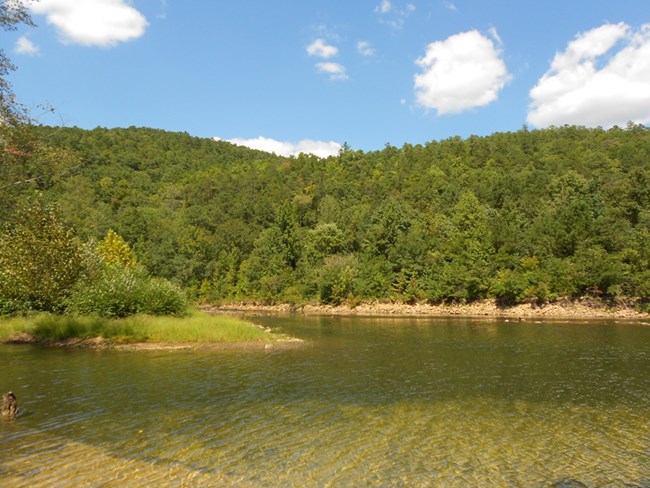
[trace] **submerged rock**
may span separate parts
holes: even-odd
[[[10,418],[14,418],[17,414],[18,408],[16,397],[13,392],[10,391],[3,395],[2,402],[0,409],[0,415]]]

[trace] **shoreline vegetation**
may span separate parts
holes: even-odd
[[[225,303],[246,300],[261,303],[342,303],[350,300],[368,302],[469,303],[492,298],[502,303],[556,302],[563,297],[596,297],[613,303],[636,300],[640,309],[650,309],[650,128],[633,124],[606,130],[568,126],[448,139],[366,152],[344,147],[338,155],[323,159],[314,156],[282,157],[214,140],[144,128],[82,130],[78,128],[30,127],[25,134],[55,152],[70,152],[70,162],[61,162],[62,176],[53,179],[50,168],[37,164],[51,159],[12,155],[11,169],[29,168],[29,174],[11,176],[16,182],[31,178],[40,169],[46,182],[39,194],[31,185],[14,185],[1,194],[5,235],[0,241],[0,258],[4,247],[6,278],[0,270],[0,306],[12,313],[27,308],[66,307],[57,313],[96,314],[157,313],[182,306],[179,288],[192,303]],[[57,283],[56,294],[38,280],[44,275],[60,276],[69,280]],[[95,265],[98,257],[118,267],[84,266],[87,247]],[[79,272],[73,276],[67,273],[73,260]],[[41,256],[61,257],[42,265]],[[49,292],[35,300],[31,291]],[[47,215],[50,226],[39,225]],[[43,234],[57,239],[35,239]],[[118,296],[110,290],[120,285]]]
[[[7,317],[0,319],[0,344],[34,345],[86,349],[104,349],[138,351],[169,350],[219,351],[230,350],[284,350],[305,346],[304,340],[275,333],[247,318],[236,317],[230,314],[246,316],[262,314],[277,314],[300,313],[305,315],[424,317],[455,317],[516,320],[547,320],[606,319],[650,321],[650,313],[640,312],[628,304],[611,305],[597,299],[583,298],[559,300],[543,304],[528,303],[509,306],[499,306],[495,300],[484,300],[461,304],[448,304],[434,305],[422,303],[411,304],[400,302],[363,302],[351,306],[347,304],[332,305],[314,304],[264,304],[245,302],[202,306],[186,317],[172,317],[141,315],[118,319],[86,316],[58,315],[46,313],[28,316]]]
[[[528,303],[506,306],[499,306],[496,300],[483,300],[462,304],[446,304],[434,305],[423,303],[410,304],[402,302],[364,302],[351,306],[347,304],[332,305],[316,304],[304,304],[300,305],[282,304],[270,305],[244,302],[202,306],[203,310],[212,313],[301,313],[305,315],[343,315],[366,316],[401,316],[405,317],[422,316],[517,319],[523,321],[527,319],[611,319],[650,320],[650,313],[639,311],[629,304],[610,305],[600,300],[589,298],[565,299],[542,304]]]
[[[216,315],[199,310],[186,317],[169,317],[141,315],[118,319],[110,319],[98,317],[43,314],[0,319],[0,344],[17,344],[90,349],[146,350],[269,350],[293,348],[305,344],[302,340],[275,333],[269,329],[249,321],[226,315]]]

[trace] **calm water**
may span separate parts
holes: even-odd
[[[14,390],[24,412],[15,421],[0,421],[0,486],[25,487],[110,486],[529,486],[650,487],[650,325],[639,323],[524,323],[438,319],[326,318],[255,317],[256,321],[307,340],[310,346],[291,351],[153,352],[72,351],[0,345],[0,391]]]

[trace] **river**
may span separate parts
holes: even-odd
[[[639,322],[590,321],[554,322],[420,318],[309,317],[288,315],[253,317],[256,322],[306,340],[306,347],[291,350],[195,352],[187,351],[114,351],[68,350],[27,346],[0,346],[0,388],[16,392],[22,411],[16,420],[0,420],[0,486],[24,487],[107,486],[252,486],[443,486],[532,486],[593,487],[650,486],[650,325]]]

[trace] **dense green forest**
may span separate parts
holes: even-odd
[[[334,303],[381,299],[437,302],[468,301],[494,296],[503,304],[590,295],[608,299],[650,300],[650,130],[631,124],[627,128],[591,129],[572,126],[494,134],[486,137],[455,138],[364,153],[345,145],[338,156],[322,159],[312,156],[282,157],[218,141],[144,128],[82,130],[77,128],[28,127],[30,145],[5,151],[3,168],[0,219],[6,221],[22,200],[37,189],[46,201],[55,203],[82,241],[101,240],[111,228],[125,240],[148,271],[182,286],[204,301],[238,300],[298,303],[308,301]],[[49,148],[44,154],[32,141]]]

